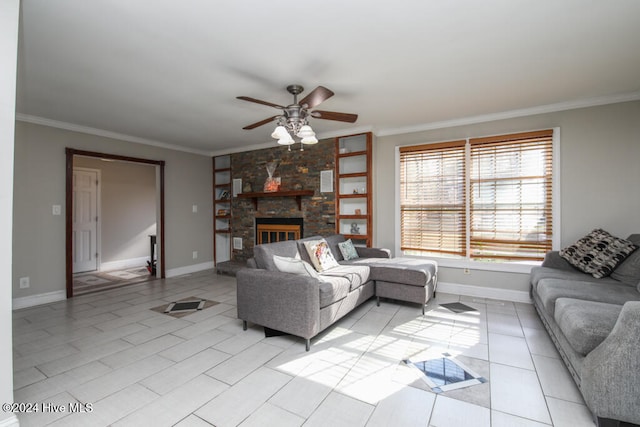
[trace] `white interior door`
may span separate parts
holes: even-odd
[[[98,269],[98,247],[97,243],[98,235],[98,179],[99,171],[90,169],[80,168],[74,168],[73,173],[73,194],[72,198],[73,206],[73,226],[72,233],[73,255],[73,272],[77,273],[90,271],[94,271]]]

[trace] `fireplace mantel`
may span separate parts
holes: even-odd
[[[301,198],[304,196],[311,196],[314,194],[314,190],[294,190],[290,191],[266,192],[257,192],[241,193],[236,196],[242,198],[250,198],[253,200],[255,209],[256,211],[258,208],[258,199],[263,198],[288,197],[295,198],[298,206],[298,210],[301,210]]]

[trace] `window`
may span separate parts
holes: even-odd
[[[400,147],[400,214],[401,248],[407,254],[441,256],[490,261],[516,261],[541,260],[552,245],[552,152],[553,130],[541,131],[407,147]]]

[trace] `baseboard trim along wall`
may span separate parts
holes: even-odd
[[[13,310],[16,310],[35,306],[59,301],[66,299],[66,290],[61,290],[57,291],[46,293],[23,297],[15,298],[12,301]]]
[[[44,304],[61,301],[66,299],[66,291],[64,290],[57,291],[46,293],[23,297],[15,298],[12,301],[12,306],[13,310],[17,310]],[[214,268],[214,263],[211,261],[209,262],[171,269],[166,270],[166,278],[174,277],[186,274],[189,274]],[[148,258],[144,258],[145,261]]]
[[[438,282],[437,287],[437,293],[440,292],[475,297],[501,300],[524,303],[533,303],[528,292],[511,290],[496,288],[475,286],[444,282]]]
[[[1,421],[0,422],[0,427],[19,427],[19,421],[16,415],[12,415],[7,418]]]
[[[180,275],[189,274],[214,268],[214,261],[203,263],[182,267],[171,269],[167,269],[165,274],[167,278],[175,277]]]

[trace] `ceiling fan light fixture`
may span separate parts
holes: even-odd
[[[296,135],[297,136],[301,138],[311,137],[315,137],[315,133],[311,127],[307,123],[300,128],[300,129]]]
[[[306,136],[301,139],[301,143],[304,144],[314,144],[318,143],[318,139],[315,136],[315,134],[311,136]]]
[[[285,127],[281,125],[280,125],[275,128],[275,129],[271,136],[272,138],[280,140],[288,137],[291,138]]]
[[[291,145],[295,143],[295,142],[291,136],[287,133],[287,134],[278,139],[278,144],[283,145]]]

